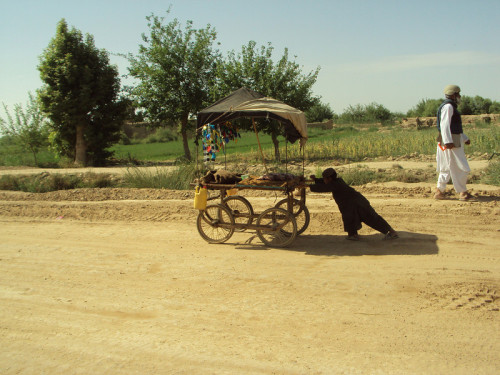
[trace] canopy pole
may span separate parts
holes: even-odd
[[[258,134],[256,126],[254,119],[254,117],[252,117],[252,121],[254,129],[258,143],[259,148],[262,158],[263,162],[266,172],[267,173],[268,173],[267,166],[265,162],[265,160],[262,149]]]
[[[201,177],[201,172],[199,168],[198,158],[199,154],[199,142],[197,138],[195,144],[196,144],[196,161],[195,176]],[[197,137],[197,135],[195,136]]]
[[[302,151],[302,168],[303,178],[305,175],[305,143],[302,147],[301,145]]]
[[[223,144],[224,152],[224,156],[225,162],[224,160],[225,168],[227,171],[227,165],[226,150],[226,146],[224,142]]]
[[[288,142],[285,136],[285,173],[288,173],[288,149],[287,144],[288,146]]]

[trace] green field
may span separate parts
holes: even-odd
[[[366,158],[387,157],[396,157],[415,154],[424,155],[434,155],[436,147],[435,139],[436,133],[435,128],[422,130],[408,130],[395,127],[378,129],[374,127],[358,128],[349,126],[326,130],[309,128],[309,138],[305,148],[305,159],[310,161],[325,160],[336,160],[361,161]],[[183,156],[183,148],[180,140],[175,142],[131,145],[117,145],[112,148],[117,159],[143,161],[159,161],[174,160]],[[488,154],[499,151],[500,137],[500,126],[489,126],[487,127],[472,127],[466,128],[467,134],[472,141],[465,151],[469,154],[477,153]],[[218,162],[229,157],[233,161],[240,161],[257,162],[261,160],[255,133],[250,132],[241,134],[241,138],[234,142],[228,143],[225,152],[220,152],[217,156]],[[284,137],[279,137],[280,145],[280,153],[283,160],[287,154],[290,161],[302,159],[302,154],[297,143],[285,145]],[[263,134],[259,134],[259,138],[266,160],[274,160],[274,149],[270,136]],[[201,145],[197,148],[192,141],[190,147],[193,159],[202,157],[202,150]]]
[[[436,146],[435,142],[436,130],[432,128],[423,130],[405,129],[396,126],[386,127],[367,126],[363,127],[345,126],[327,130],[312,128],[308,129],[309,137],[303,155],[297,143],[287,145],[283,137],[279,137],[281,160],[302,160],[304,156],[307,161],[333,160],[357,162],[367,158],[390,157],[398,157],[412,155],[434,155]],[[183,143],[179,140],[172,142],[123,145],[119,143],[111,148],[114,153],[115,162],[123,164],[138,164],[146,162],[171,162],[182,159],[184,155]],[[477,124],[464,128],[472,143],[466,150],[467,155],[500,152],[500,126]],[[217,161],[261,162],[261,158],[255,132],[242,133],[238,140],[229,142],[224,151],[217,154]],[[0,144],[0,166],[34,166],[33,155],[16,146],[4,142]],[[61,160],[48,150],[43,150],[38,155],[39,165],[45,167],[64,166],[72,164],[69,160]],[[263,134],[258,135],[266,160],[274,161],[274,148],[270,136]],[[189,142],[192,158],[195,162],[197,156],[201,161],[202,155],[201,141],[198,148],[191,139]]]
[[[309,128],[309,140],[302,152],[297,144],[286,144],[283,137],[279,137],[280,147],[281,163],[274,163],[274,148],[270,136],[259,134],[259,138],[267,165],[272,165],[271,170],[283,171],[284,162],[316,163],[319,172],[322,165],[333,162],[344,163],[364,161],[376,158],[412,158],[422,155],[433,156],[436,148],[435,137],[437,131],[433,128],[421,130],[400,128],[396,126],[384,127],[367,126],[363,127],[344,126],[328,130]],[[145,172],[136,168],[129,168],[128,173],[119,181],[106,177],[93,175],[60,177],[44,175],[18,178],[11,176],[3,176],[0,180],[0,189],[17,190],[39,192],[80,187],[99,187],[112,186],[187,189],[191,180],[199,174],[202,167],[202,148],[190,141],[193,162],[197,161],[201,163],[183,163],[184,152],[181,140],[162,143],[141,143],[129,145],[117,144],[111,148],[115,155],[114,163],[128,166],[148,164],[178,164],[177,171],[168,173],[160,170],[153,172]],[[466,154],[492,159],[486,171],[475,171],[469,178],[470,183],[481,182],[500,186],[500,125],[474,124],[465,127],[465,131],[471,140],[471,145],[466,148]],[[353,168],[343,173],[343,177],[349,184],[358,185],[373,181],[429,182],[435,180],[435,173],[432,168],[424,172],[407,171],[396,167],[383,173],[363,168]],[[255,133],[249,132],[241,135],[237,142],[229,142],[224,152],[218,153],[216,162],[220,165],[226,162],[262,166],[262,161]],[[0,142],[0,166],[33,166],[33,155],[7,142],[3,138]],[[73,166],[70,160],[58,158],[48,150],[44,150],[38,154],[39,167],[58,167]]]

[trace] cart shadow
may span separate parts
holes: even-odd
[[[289,247],[280,250],[303,252],[308,255],[327,256],[351,256],[374,255],[427,255],[438,254],[439,250],[437,244],[437,236],[433,235],[401,231],[398,231],[399,238],[394,240],[384,240],[382,234],[362,235],[360,241],[347,241],[345,235],[313,235],[303,234],[297,237]],[[272,248],[262,245],[252,244],[236,246],[237,248],[248,250],[252,249],[259,250],[268,250]]]

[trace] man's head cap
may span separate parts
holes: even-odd
[[[447,85],[444,89],[444,94],[450,96],[461,92],[460,87],[456,85]]]
[[[335,178],[337,175],[336,171],[332,168],[327,168],[322,173],[322,178],[329,177]]]

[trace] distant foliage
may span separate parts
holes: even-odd
[[[355,106],[349,106],[339,117],[339,122],[344,123],[359,124],[366,123],[379,122],[384,124],[394,120],[394,115],[386,108],[382,104],[372,103],[368,105],[364,105],[358,104]]]
[[[461,102],[459,106],[459,111],[464,115],[475,115],[495,113],[500,113],[499,108],[500,110],[500,102],[493,102],[492,100],[478,96],[473,97],[463,96]],[[493,112],[496,110],[498,112]]]
[[[43,115],[40,109],[39,104],[30,92],[28,102],[24,110],[20,104],[15,105],[13,115],[9,112],[7,106],[3,105],[7,120],[0,118],[0,130],[11,140],[23,149],[28,150],[32,153],[35,165],[38,166],[37,154],[41,149],[47,145],[48,131],[48,121]]]
[[[318,122],[322,122],[325,120],[329,120],[334,118],[334,113],[329,104],[320,103],[313,105],[310,109],[305,112],[306,118],[309,123]]]
[[[177,141],[179,138],[178,134],[174,129],[170,128],[161,128],[152,134],[141,140],[140,139],[140,143],[162,143],[174,141]]]
[[[422,99],[418,104],[407,112],[407,117],[432,117],[437,115],[437,110],[439,106],[440,106],[444,99]]]
[[[471,97],[467,96],[462,96],[458,109],[462,115],[476,115],[487,114],[500,113],[500,103],[480,96]],[[414,107],[407,112],[407,117],[433,117],[437,115],[437,111],[444,99],[423,99]]]
[[[493,114],[500,114],[500,102],[495,102],[497,101],[493,102],[491,106],[490,107],[490,113]]]

